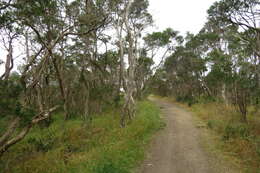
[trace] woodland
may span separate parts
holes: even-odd
[[[145,99],[151,94],[173,98],[179,102],[185,103],[192,108],[204,109],[208,103],[215,108],[232,110],[232,124],[236,121],[236,125],[227,125],[222,129],[226,141],[236,134],[244,140],[249,142],[248,146],[253,149],[254,167],[259,170],[260,148],[260,115],[260,2],[256,0],[221,0],[216,2],[209,8],[207,21],[197,34],[188,33],[184,36],[172,28],[168,28],[162,31],[150,32],[153,24],[152,15],[148,12],[149,0],[0,0],[0,32],[1,46],[7,54],[1,53],[0,65],[4,70],[0,75],[0,172],[65,172],[81,172],[77,170],[69,170],[67,165],[76,165],[73,154],[84,153],[79,149],[85,146],[90,146],[89,142],[77,144],[72,142],[86,139],[101,140],[96,135],[117,128],[110,133],[117,133],[130,139],[137,132],[136,141],[146,138],[146,132],[150,135],[163,126],[158,117],[158,109]],[[92,172],[124,172],[125,162],[135,165],[134,159],[125,161],[121,163],[106,163],[99,167],[92,168],[88,165],[81,169],[88,169]],[[49,160],[60,160],[57,164],[64,166],[58,170],[55,162],[52,170],[46,170],[47,156],[55,148],[62,148],[62,151],[57,149]],[[132,144],[129,140],[129,145],[118,145],[122,147],[131,148],[135,151],[140,146]],[[214,128],[217,122],[205,118],[210,129]],[[86,160],[90,162],[103,160],[90,155]],[[139,157],[140,153],[136,151],[135,155],[130,154],[124,157]],[[103,128],[93,128],[95,123],[101,123]],[[42,164],[41,169],[29,168]],[[55,135],[59,135],[59,142],[55,141]],[[22,166],[15,167],[19,162],[23,162]],[[155,63],[155,59],[160,59],[160,63]],[[81,160],[78,164],[83,164],[83,154]],[[106,140],[117,141],[112,137]],[[105,140],[100,145],[107,145]],[[91,145],[98,146],[94,141]],[[141,114],[146,116],[142,120]],[[126,166],[126,170],[133,169]]]

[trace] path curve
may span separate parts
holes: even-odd
[[[215,173],[224,173],[234,172],[229,169],[217,167],[216,171],[216,165],[212,165],[212,159],[203,148],[200,144],[200,129],[196,128],[193,122],[191,114],[183,109],[179,107],[171,102],[153,97],[148,98],[156,103],[161,108],[163,117],[166,123],[166,127],[161,131],[159,133],[155,138],[151,145],[150,151],[148,152],[147,157],[140,169],[140,173]]]

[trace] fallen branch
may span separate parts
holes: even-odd
[[[7,138],[5,135],[0,138],[0,139],[4,139],[0,142],[4,143],[0,146],[0,157],[13,145],[17,143],[23,139],[28,133],[33,126],[41,121],[42,121],[50,117],[51,113],[56,110],[59,106],[54,106],[48,110],[40,113],[34,117],[28,125],[22,129],[20,133],[11,139],[8,140],[9,137],[14,133],[16,126],[16,122],[10,125],[11,129],[10,131],[13,131],[9,134],[7,134]],[[19,121],[18,119],[17,121]]]

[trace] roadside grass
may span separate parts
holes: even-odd
[[[114,110],[94,117],[91,123],[87,124],[77,119],[66,121],[62,120],[64,116],[60,115],[54,115],[54,122],[47,128],[35,127],[32,131],[23,141],[16,145],[6,153],[0,162],[0,170],[5,170],[6,172],[25,173],[112,173],[130,173],[139,165],[144,158],[145,149],[154,133],[163,127],[162,121],[159,115],[161,110],[149,101],[143,101],[138,104],[136,117],[128,124],[126,128],[120,128],[119,123],[120,115],[119,111]]]
[[[218,157],[225,160],[230,163],[237,168],[239,172],[252,173],[260,173],[260,111],[253,106],[249,107],[248,112],[248,124],[241,123],[240,118],[240,114],[236,111],[234,107],[232,106],[217,102],[205,102],[197,103],[190,105],[186,104],[182,102],[177,102],[175,98],[171,97],[162,97],[162,99],[173,102],[179,106],[187,110],[191,111],[195,115],[196,126],[199,128],[206,128],[207,132],[202,137],[208,139],[202,139],[203,144],[210,152],[213,156]]]
[[[211,149],[220,151],[223,154],[227,156],[226,158],[237,165],[241,169],[245,172],[252,173],[260,173],[260,117],[259,113],[255,112],[253,107],[249,108],[248,120],[248,124],[241,123],[239,117],[239,113],[235,111],[234,107],[230,106],[220,103],[213,102],[211,103],[199,103],[192,105],[189,109],[201,120],[205,123],[205,125],[215,136],[216,147]]]

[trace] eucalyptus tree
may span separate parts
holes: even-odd
[[[62,0],[60,1],[49,1],[45,3],[45,2],[40,1],[42,4],[42,8],[44,8],[44,12],[45,13],[41,14],[42,20],[36,20],[33,24],[29,21],[25,23],[31,29],[35,32],[40,42],[47,51],[47,55],[52,63],[55,70],[59,85],[62,99],[64,104],[65,117],[66,119],[69,117],[68,102],[69,88],[66,84],[64,76],[66,72],[65,72],[63,67],[64,55],[62,47],[62,43],[65,43],[69,36],[81,36],[88,35],[94,32],[105,24],[107,18],[102,16],[94,21],[93,20],[88,22],[86,20],[89,16],[89,4],[83,4],[85,3],[89,3],[90,1],[85,2],[81,1],[74,1],[69,4],[68,5],[67,1]],[[74,21],[66,12],[70,11],[67,9],[74,5],[78,5],[78,12],[77,16],[74,16]],[[60,48],[61,52],[57,52],[56,48]],[[30,17],[25,15],[27,20]],[[47,39],[43,39],[45,34]],[[46,13],[46,10],[51,12]],[[93,6],[90,8],[94,8]],[[41,33],[39,32],[41,29]]]
[[[144,46],[143,51],[147,57],[154,61],[157,59],[160,59],[160,62],[159,62],[152,64],[151,69],[152,73],[154,73],[154,76],[148,78],[147,82],[144,83],[144,89],[149,89],[154,90],[158,89],[159,93],[166,95],[166,93],[170,94],[170,85],[166,85],[165,70],[163,69],[163,65],[167,59],[167,58],[171,53],[175,51],[177,47],[183,43],[183,37],[178,34],[178,31],[175,31],[171,28],[166,28],[166,29],[160,32],[155,32],[147,34],[143,39],[144,41]]]
[[[204,84],[203,79],[204,72],[206,72],[205,61],[202,57],[203,53],[205,49],[202,45],[203,40],[201,35],[195,36],[192,34],[188,33],[185,39],[185,44],[183,43],[184,41],[183,37],[178,35],[178,32],[174,31],[171,29],[167,29],[162,32],[157,32],[150,35],[146,38],[147,43],[152,47],[152,52],[156,52],[156,50],[161,48],[160,45],[168,47],[166,51],[172,54],[167,55],[162,67],[155,73],[155,77],[151,81],[156,88],[160,90],[163,95],[173,95],[181,100],[183,99],[193,101],[195,97],[199,96],[203,89]]]
[[[166,57],[173,51],[176,46],[182,44],[183,40],[182,35],[181,37],[178,33],[178,31],[174,31],[172,28],[168,28],[160,32],[154,32],[150,34],[148,34],[144,37],[145,47],[144,49],[147,51],[148,56],[152,59],[153,59],[158,56],[161,56],[159,64],[156,66],[155,66],[153,70],[154,70],[162,65]]]
[[[209,16],[209,20],[219,24],[220,23],[222,23],[222,25],[233,25],[239,27],[239,34],[237,33],[232,34],[233,37],[235,37],[248,46],[249,49],[249,46],[252,52],[253,50],[253,55],[256,60],[254,61],[259,61],[260,59],[259,49],[260,45],[260,28],[259,30],[260,14],[259,10],[260,8],[260,2],[257,0],[248,0],[244,1],[240,0],[223,0],[219,2],[217,2],[208,10]],[[258,70],[257,75],[259,76],[259,64],[258,66]],[[259,82],[259,78],[258,79],[258,84]]]
[[[112,13],[113,15],[113,24],[116,32],[120,61],[120,71],[119,86],[123,88],[125,93],[124,102],[121,120],[121,126],[125,126],[126,118],[132,119],[135,113],[135,100],[134,96],[136,91],[135,78],[135,73],[137,65],[137,60],[139,56],[139,42],[142,32],[145,28],[151,24],[152,18],[147,9],[149,4],[147,0],[123,0],[117,2],[119,3],[114,4]],[[127,63],[127,67],[125,63]]]
[[[144,49],[142,50],[141,50],[139,59],[137,61],[137,66],[135,72],[135,78],[136,92],[136,96],[134,96],[138,99],[144,99],[142,98],[146,95],[149,88],[150,83],[149,81],[153,74],[152,66],[154,65],[154,61],[149,56],[148,58],[147,53]]]
[[[78,36],[88,35],[105,25],[107,17],[101,16],[96,22],[90,21],[87,23],[83,20],[90,13],[82,10],[72,19],[68,12],[71,4],[75,3],[79,6],[82,6],[75,1],[69,3],[65,0],[53,1],[44,1],[40,0],[34,1],[18,0],[5,3],[1,1],[1,12],[0,16],[1,26],[1,31],[6,30],[10,33],[9,42],[8,55],[5,64],[5,72],[1,80],[2,94],[5,106],[4,109],[8,107],[8,116],[13,117],[9,125],[7,125],[5,133],[1,134],[0,141],[0,153],[1,155],[10,147],[24,138],[34,125],[49,118],[52,112],[58,108],[59,103],[57,100],[62,97],[66,118],[68,118],[68,98],[69,88],[65,80],[67,64],[64,59],[65,55],[64,46],[69,44],[69,39]],[[18,36],[23,42],[25,36],[26,44],[26,55],[24,63],[20,68],[22,73],[16,79],[16,81],[11,81],[10,75],[13,64],[12,53],[13,53],[12,44],[13,36]],[[55,93],[60,90],[60,96]],[[17,93],[14,96],[11,92]],[[20,123],[20,128],[17,127]]]
[[[164,68],[167,73],[167,78],[173,94],[180,100],[184,100],[189,101],[190,105],[193,102],[195,98],[200,96],[203,91],[203,84],[201,79],[203,78],[203,74],[206,70],[205,64],[205,60],[202,59],[200,54],[196,51],[198,46],[196,37],[194,37],[187,42],[185,46],[178,46],[172,55],[167,58],[164,65]]]
[[[90,0],[88,1],[74,1],[67,5],[66,9],[67,19],[68,23],[73,27],[74,31],[68,34],[69,38],[69,43],[65,41],[65,47],[60,46],[61,54],[61,60],[64,64],[63,73],[63,82],[66,89],[66,102],[70,104],[68,104],[68,113],[72,115],[75,114],[81,114],[85,119],[90,112],[90,107],[98,107],[102,104],[90,105],[90,100],[89,94],[93,93],[90,86],[95,83],[98,83],[98,79],[102,79],[103,75],[102,70],[99,66],[97,61],[99,56],[98,45],[100,41],[107,40],[103,33],[106,28],[106,26],[109,22],[108,15],[108,6],[106,1],[94,1]],[[82,89],[84,94],[83,101],[82,105],[76,102],[79,101],[76,89]],[[92,97],[93,103],[96,97]],[[66,63],[68,63],[68,68],[66,68]],[[80,105],[83,106],[78,109]],[[82,83],[77,82],[81,81]]]
[[[259,48],[260,44],[259,39],[259,31],[260,12],[259,14],[260,5],[259,1],[251,0],[244,1],[236,0],[233,1],[229,0],[223,0],[215,3],[208,11],[209,15],[209,22],[212,26],[216,26],[220,32],[219,36],[222,40],[226,40],[224,45],[226,46],[225,50],[223,50],[226,55],[230,57],[229,67],[232,68],[232,72],[231,79],[229,76],[229,85],[232,86],[229,93],[231,102],[235,104],[238,108],[242,115],[242,120],[246,122],[247,106],[253,99],[256,104],[258,102],[259,86],[259,62],[260,58],[259,53]]]

